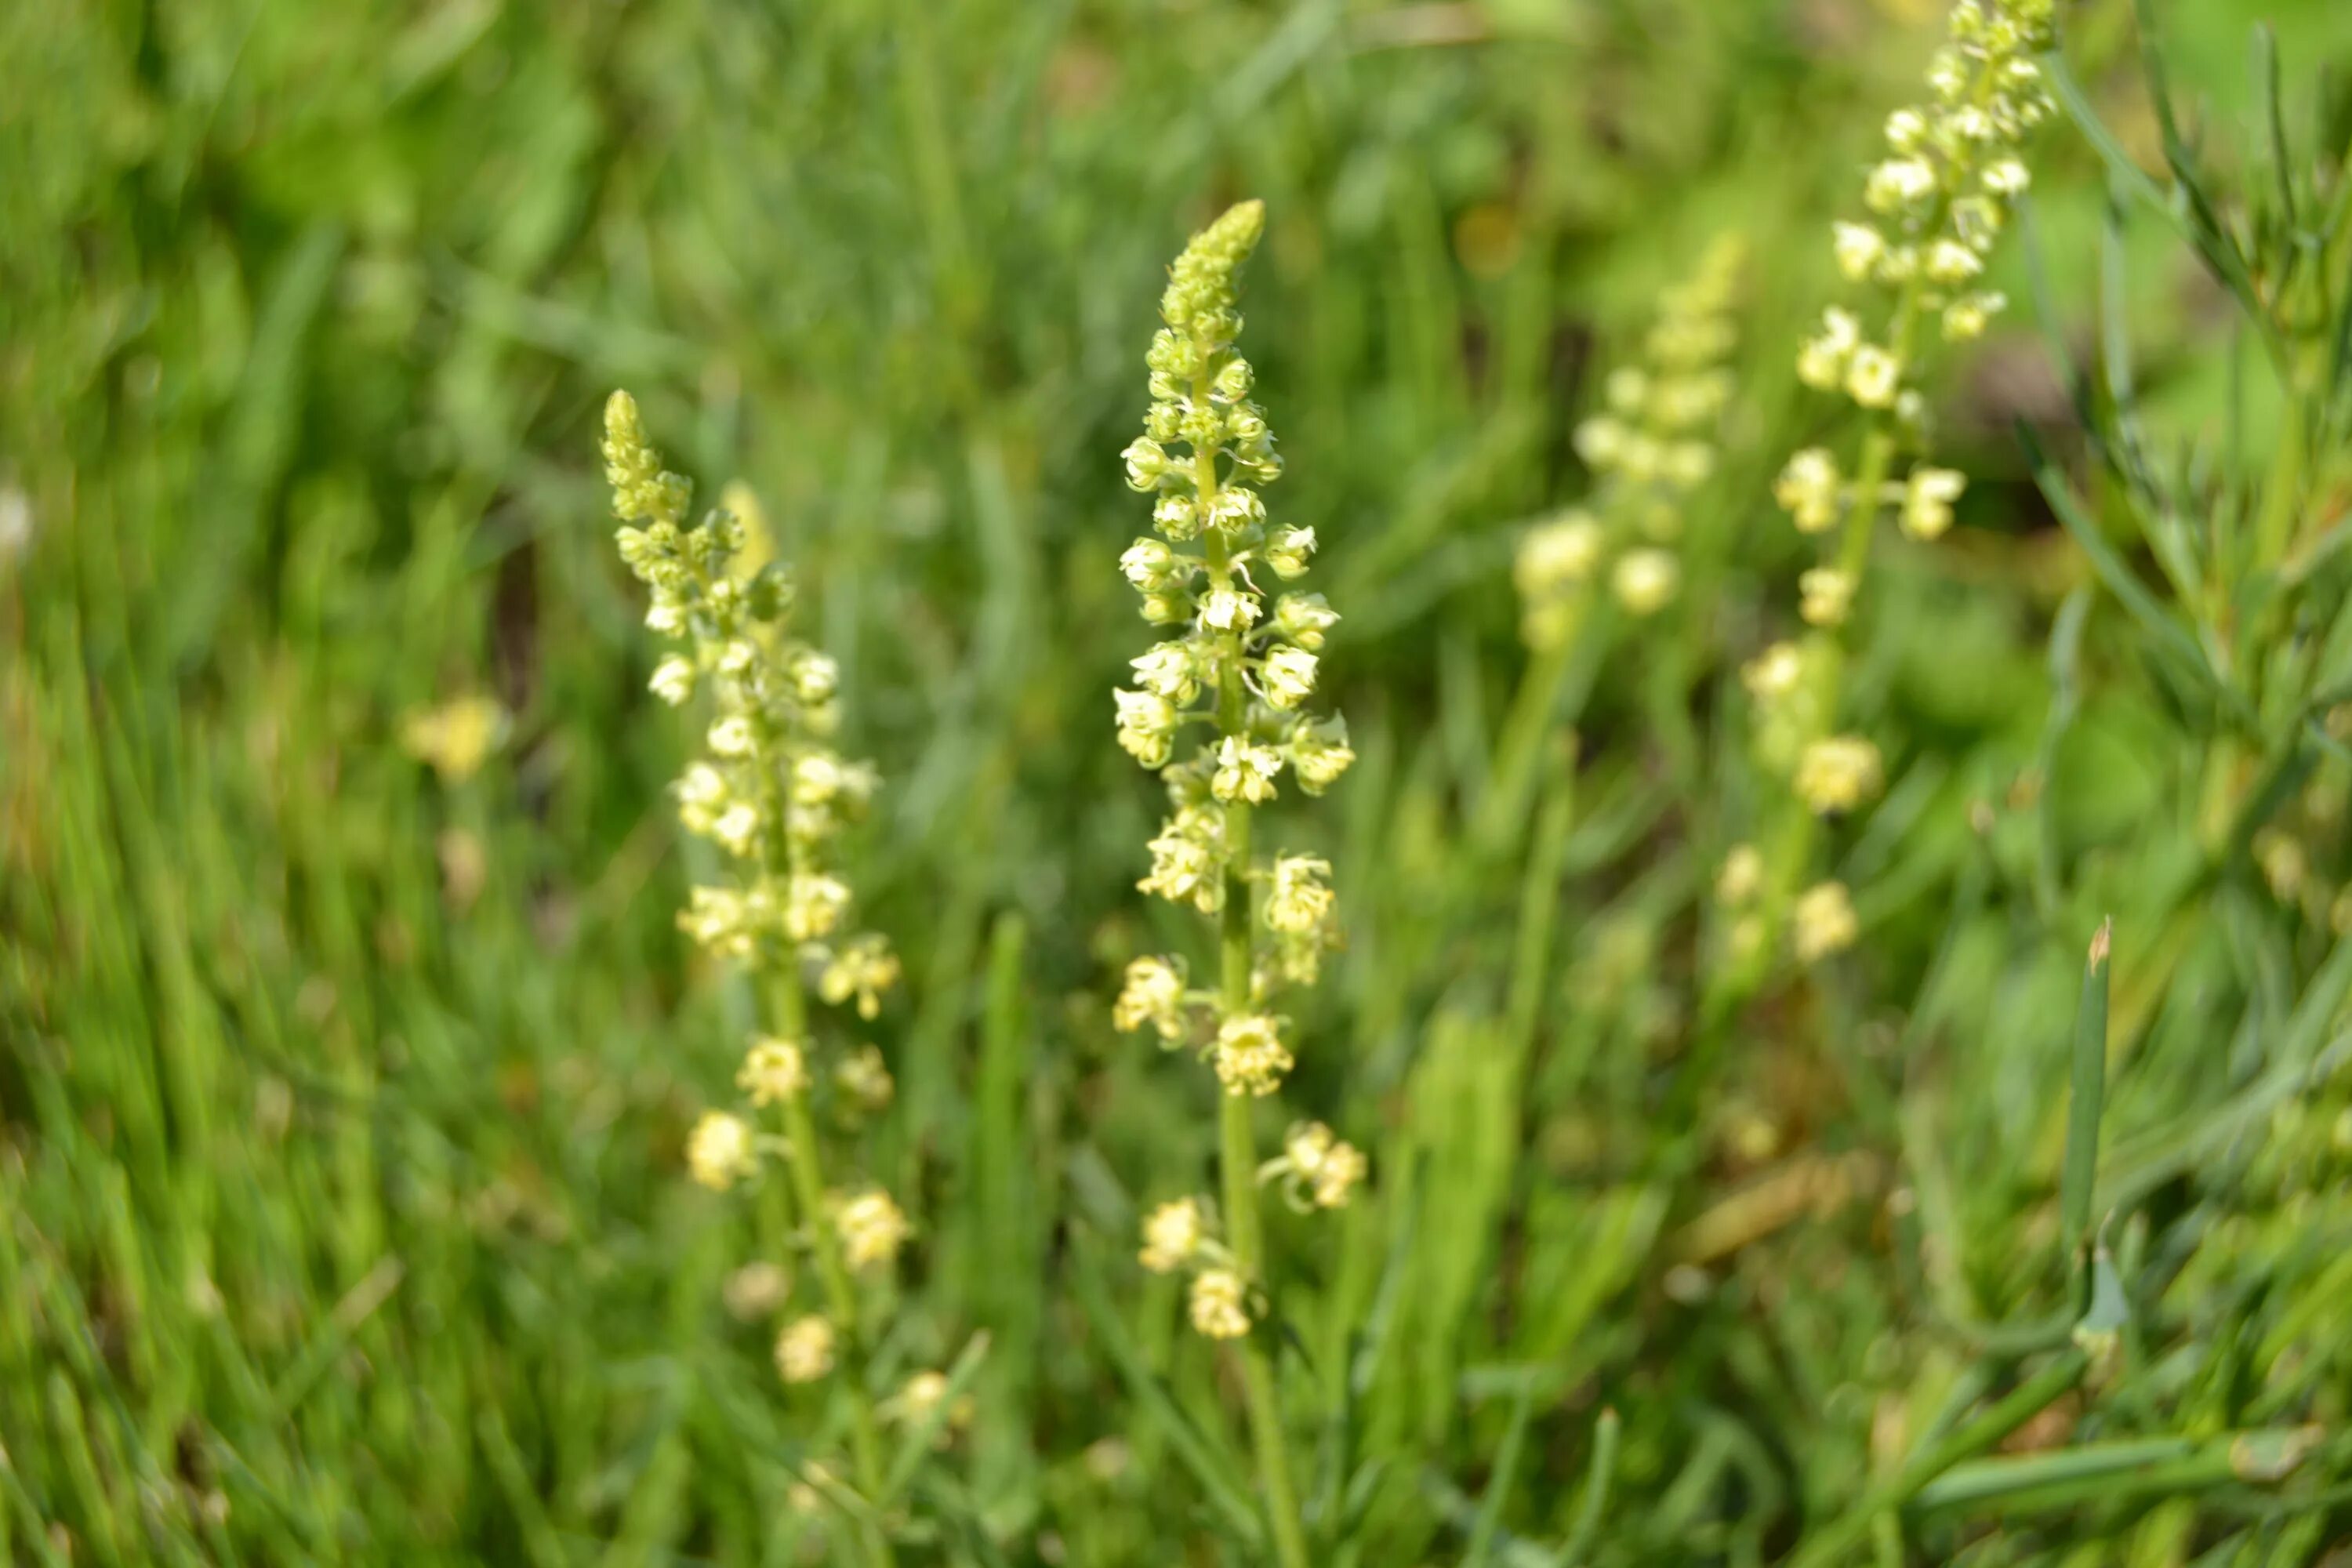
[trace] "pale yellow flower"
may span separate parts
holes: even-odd
[[[1271,748],[1255,744],[1236,736],[1227,736],[1221,742],[1216,755],[1216,766],[1211,781],[1211,792],[1219,801],[1261,803],[1273,799],[1276,793],[1274,781],[1282,764],[1281,754]]]
[[[830,954],[818,978],[819,995],[829,1005],[839,1005],[854,998],[859,1017],[870,1020],[879,1016],[881,994],[896,984],[901,974],[900,962],[882,936],[870,934],[856,937]]]
[[[1297,647],[1284,646],[1268,650],[1261,668],[1261,680],[1267,701],[1277,710],[1296,709],[1314,689],[1318,658],[1315,654]]]
[[[1933,166],[1921,158],[1906,157],[1885,161],[1872,170],[1865,185],[1864,201],[1874,211],[1892,215],[1923,201],[1936,191],[1937,181]]]
[[[1855,349],[1849,363],[1846,380],[1847,389],[1857,403],[1871,409],[1892,407],[1900,388],[1901,365],[1892,353],[1874,344],[1864,344]]]
[[[924,1370],[912,1374],[891,1399],[883,1403],[880,1413],[905,1426],[918,1426],[930,1420],[947,1400],[951,1380],[937,1370]],[[950,1443],[955,1432],[970,1426],[977,1406],[970,1394],[958,1396],[947,1409],[936,1440],[942,1448]]]
[[[1936,539],[1948,530],[1953,520],[1952,503],[1959,498],[1966,487],[1965,476],[1952,469],[1924,466],[1913,469],[1906,484],[1899,521],[1905,531],[1923,542]]]
[[[1281,856],[1274,863],[1265,910],[1266,924],[1275,931],[1304,935],[1320,929],[1331,917],[1336,897],[1324,881],[1331,870],[1328,862],[1318,857]]]
[[[1152,871],[1137,884],[1139,889],[1179,902],[1191,901],[1205,912],[1218,908],[1222,895],[1222,826],[1215,814],[1187,806],[1179,810],[1148,845],[1153,858]]]
[[[910,1234],[905,1216],[889,1194],[877,1188],[849,1197],[841,1204],[834,1220],[843,1244],[845,1263],[853,1272],[892,1262]]]
[[[691,696],[696,683],[697,672],[693,661],[678,654],[665,656],[657,664],[648,683],[649,689],[667,704],[673,706],[683,705]]]
[[[887,1108],[895,1095],[895,1085],[878,1047],[869,1044],[844,1056],[834,1068],[833,1079],[838,1089],[858,1109],[871,1115]]]
[[[1771,702],[1790,693],[1795,689],[1803,674],[1803,662],[1801,651],[1793,643],[1784,641],[1771,645],[1743,667],[1742,678],[1750,693],[1760,702]]]
[[[457,698],[436,708],[414,710],[402,721],[402,744],[410,756],[431,765],[445,784],[458,784],[471,777],[505,740],[510,723],[506,710],[493,697],[480,695]]]
[[[1979,275],[1983,269],[1983,259],[1971,248],[1957,240],[1947,238],[1936,241],[1927,250],[1925,264],[1926,274],[1933,281],[1948,286],[1967,282]]]
[[[1190,1316],[1196,1331],[1213,1339],[1238,1339],[1250,1333],[1251,1320],[1246,1302],[1246,1287],[1238,1274],[1223,1267],[1204,1270],[1193,1279],[1190,1296]]]
[[[1858,935],[1858,923],[1844,884],[1828,880],[1801,893],[1793,908],[1793,943],[1800,961],[1811,963],[1851,946]]]
[[[1791,456],[1773,485],[1774,500],[1790,513],[1796,527],[1804,533],[1817,533],[1833,527],[1840,516],[1843,501],[1843,479],[1833,456],[1824,447],[1804,447]]]
[[[726,1112],[714,1110],[704,1113],[689,1135],[686,1152],[690,1173],[695,1181],[714,1191],[724,1191],[749,1175],[756,1170],[756,1150],[751,1129],[741,1119]]]
[[[1885,241],[1877,229],[1866,225],[1841,222],[1834,226],[1834,250],[1839,269],[1847,279],[1859,281],[1867,279],[1886,251]]]
[[[1319,795],[1350,766],[1357,756],[1349,745],[1344,720],[1336,715],[1320,722],[1300,721],[1289,733],[1286,753],[1303,791],[1311,795]]]
[[[1824,311],[1822,331],[1801,347],[1796,372],[1803,384],[1823,391],[1835,389],[1844,379],[1848,365],[1861,342],[1861,321],[1848,310],[1833,307]]]
[[[1262,1015],[1241,1015],[1228,1018],[1219,1026],[1213,1066],[1228,1094],[1265,1096],[1274,1093],[1296,1060],[1281,1041],[1275,1020]]]
[[[765,1107],[784,1100],[803,1091],[809,1083],[803,1050],[797,1042],[775,1037],[761,1037],[754,1041],[735,1079],[755,1107]]]
[[[848,887],[836,878],[822,874],[803,873],[792,876],[787,883],[782,919],[784,932],[795,942],[804,942],[828,935],[835,928],[846,908],[849,897]]]
[[[1804,748],[1794,779],[1794,791],[1811,811],[1823,815],[1851,811],[1878,793],[1882,784],[1882,763],[1877,747],[1865,738],[1844,734],[1815,741]]]
[[[1729,909],[1738,909],[1750,902],[1761,889],[1764,868],[1762,855],[1753,844],[1742,843],[1734,846],[1727,854],[1716,879],[1715,890],[1718,902]]]
[[[1654,614],[1672,601],[1679,589],[1681,571],[1676,557],[1663,549],[1644,548],[1632,551],[1618,561],[1612,574],[1612,588],[1621,605],[1632,616],[1645,616]]]
[[[836,1333],[833,1324],[823,1316],[812,1314],[794,1320],[781,1331],[774,1347],[774,1360],[780,1375],[785,1383],[796,1384],[817,1381],[831,1373],[835,1362]]]
[[[1991,318],[2006,307],[2006,296],[1998,292],[1985,292],[1964,296],[1947,306],[1941,318],[1943,335],[1948,342],[1961,342],[1972,341],[1984,333]]]
[[[1170,1273],[1186,1265],[1200,1252],[1206,1230],[1200,1205],[1193,1198],[1186,1197],[1161,1204],[1146,1217],[1143,1226],[1144,1245],[1139,1256],[1144,1267],[1156,1273]]]
[[[1261,612],[1257,601],[1250,596],[1229,589],[1213,589],[1202,599],[1200,620],[1203,627],[1217,631],[1245,630],[1257,620]]]
[[[1286,1138],[1284,1163],[1306,1184],[1317,1206],[1327,1208],[1345,1207],[1353,1189],[1368,1173],[1368,1163],[1361,1152],[1344,1141],[1339,1140],[1328,1126],[1318,1121],[1296,1125]]]
[[[1112,694],[1117,707],[1117,738],[1119,745],[1145,767],[1163,767],[1170,758],[1178,716],[1174,704],[1157,692],[1115,689]]]
[[[1801,616],[1808,624],[1819,626],[1841,626],[1848,616],[1856,587],[1853,575],[1834,568],[1822,567],[1808,570],[1800,576]]]
[[[731,1272],[722,1287],[722,1299],[729,1312],[740,1321],[749,1321],[769,1316],[789,1298],[793,1277],[781,1266],[770,1260],[756,1260]]]
[[[1113,1025],[1122,1033],[1131,1033],[1149,1024],[1167,1041],[1178,1038],[1182,1029],[1183,977],[1177,965],[1165,958],[1150,956],[1134,959],[1127,966],[1122,990],[1113,1008]]]

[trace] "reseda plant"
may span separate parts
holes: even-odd
[[[1852,944],[1859,927],[1844,884],[1826,879],[1797,891],[1812,872],[1818,823],[1866,806],[1884,784],[1880,749],[1868,736],[1841,730],[1845,627],[1864,586],[1878,519],[1891,505],[1905,533],[1929,542],[1948,529],[1965,477],[1926,460],[1933,442],[1921,380],[1942,344],[1978,338],[2006,300],[1980,285],[1990,258],[2031,177],[2021,155],[2028,136],[2053,107],[2033,56],[2053,43],[2053,0],[1959,0],[1928,71],[1929,101],[1892,113],[1885,129],[1890,154],[1869,173],[1863,196],[1871,219],[1836,224],[1832,242],[1840,272],[1868,289],[1882,311],[1875,326],[1843,305],[1826,310],[1820,332],[1802,346],[1795,368],[1805,385],[1851,400],[1864,416],[1852,471],[1826,444],[1796,451],[1774,484],[1774,498],[1801,532],[1825,538],[1823,559],[1801,577],[1801,617],[1812,630],[1763,650],[1742,672],[1754,706],[1754,744],[1760,765],[1789,786],[1782,820],[1768,851],[1742,845],[1728,855],[1719,883],[1731,954],[1717,999],[1738,996],[1771,961],[1783,923],[1791,923],[1795,957],[1811,964]]]
[[[1742,242],[1727,236],[1711,244],[1693,277],[1664,291],[1639,363],[1617,367],[1605,380],[1606,409],[1578,425],[1574,447],[1601,482],[1591,509],[1575,508],[1524,538],[1514,568],[1523,604],[1523,634],[1530,648],[1548,653],[1563,646],[1583,619],[1590,584],[1605,577],[1617,605],[1637,619],[1657,613],[1674,599],[1681,583],[1681,568],[1670,547],[1682,532],[1685,499],[1715,472],[1715,431],[1735,387],[1726,363],[1737,341],[1737,327],[1729,313],[1743,258]]]
[[[1710,244],[1690,278],[1664,290],[1638,363],[1619,366],[1604,380],[1606,408],[1577,426],[1573,444],[1597,481],[1590,498],[1528,529],[1519,541],[1512,571],[1520,603],[1522,639],[1533,656],[1515,691],[1476,825],[1480,847],[1496,852],[1525,816],[1543,735],[1575,721],[1601,658],[1625,620],[1642,621],[1663,613],[1680,595],[1685,574],[1679,550],[1691,496],[1717,472],[1719,428],[1736,386],[1727,363],[1738,337],[1733,309],[1747,251],[1743,239],[1725,235]]]
[[[863,816],[878,782],[870,765],[845,759],[830,742],[839,724],[835,662],[790,634],[795,592],[788,570],[775,562],[741,574],[748,531],[741,518],[722,508],[688,527],[688,481],[663,468],[629,394],[615,391],[607,404],[603,450],[624,561],[651,592],[647,627],[683,646],[657,662],[650,687],[667,703],[681,707],[704,692],[712,713],[702,750],[675,787],[681,825],[725,852],[725,879],[694,888],[678,925],[715,956],[743,964],[761,987],[766,1030],[749,1041],[735,1081],[746,1102],[740,1110],[708,1111],[692,1131],[686,1153],[694,1180],[719,1192],[758,1178],[770,1160],[784,1166],[803,1245],[815,1261],[820,1301],[790,1315],[774,1342],[775,1369],[787,1384],[816,1384],[838,1372],[850,1413],[851,1472],[866,1499],[879,1499],[885,1480],[877,1408],[864,1377],[875,1330],[858,1280],[888,1277],[910,1228],[899,1205],[877,1184],[841,1189],[829,1180],[813,1104],[823,1057],[810,1016],[810,995],[873,1020],[900,966],[882,935],[850,931],[851,891],[837,863],[839,836]],[[830,1091],[850,1111],[887,1103],[891,1084],[877,1050],[870,1047],[834,1054]],[[921,1373],[892,1408],[930,1410],[948,1391]],[[868,1556],[886,1563],[891,1552],[879,1526],[866,1526]]]
[[[1133,662],[1139,689],[1116,691],[1119,744],[1164,780],[1173,811],[1150,846],[1152,867],[1139,887],[1216,919],[1220,958],[1214,986],[1193,986],[1182,955],[1137,958],[1128,968],[1114,1020],[1126,1032],[1150,1027],[1168,1047],[1192,1047],[1212,1064],[1219,1084],[1223,1205],[1188,1196],[1162,1205],[1146,1221],[1142,1262],[1157,1272],[1192,1269],[1191,1321],[1202,1335],[1232,1343],[1239,1362],[1276,1552],[1286,1568],[1307,1563],[1271,1359],[1256,1329],[1269,1309],[1258,1187],[1275,1183],[1299,1209],[1340,1207],[1366,1172],[1363,1155],[1318,1122],[1294,1125],[1278,1157],[1258,1163],[1253,1101],[1276,1094],[1296,1060],[1273,1000],[1285,986],[1312,984],[1337,933],[1329,864],[1315,855],[1253,853],[1254,808],[1275,799],[1286,766],[1303,792],[1318,796],[1353,761],[1343,719],[1307,714],[1327,632],[1339,619],[1320,595],[1270,592],[1307,573],[1315,532],[1270,524],[1259,491],[1282,471],[1264,412],[1251,398],[1253,371],[1234,346],[1241,327],[1235,276],[1263,232],[1262,203],[1235,205],[1193,239],[1173,265],[1148,363],[1151,402],[1141,435],[1124,452],[1129,485],[1154,497],[1155,538],[1139,538],[1120,559],[1150,624],[1181,629]],[[1179,733],[1189,727],[1205,731],[1180,760]]]

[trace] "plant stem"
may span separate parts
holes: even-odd
[[[1702,1004],[1703,1019],[1726,1019],[1770,973],[1790,909],[1804,881],[1819,835],[1820,820],[1791,791],[1781,798],[1782,828],[1766,854],[1765,896],[1759,910],[1760,939],[1744,959],[1721,968]],[[1839,542],[1834,568],[1858,587],[1866,570],[1875,523],[1884,508],[1883,490],[1898,448],[1888,414],[1874,410],[1869,420],[1853,488],[1855,499]],[[1845,652],[1838,626],[1815,629],[1809,639],[1824,671],[1816,694],[1822,721],[1819,734],[1834,733],[1843,696]],[[1900,297],[1891,322],[1891,343],[1898,363],[1907,369],[1918,289],[1915,280]]]
[[[1255,1332],[1232,1342],[1244,1384],[1247,1411],[1276,1552],[1282,1568],[1306,1568],[1309,1565],[1272,1362]],[[1252,1011],[1252,979],[1255,967],[1251,849],[1252,808],[1237,798],[1223,805],[1223,900],[1220,915],[1220,1012],[1226,1019]],[[1264,1289],[1264,1249],[1255,1176],[1258,1164],[1252,1118],[1254,1097],[1242,1091],[1220,1094],[1220,1161],[1226,1242],[1238,1273],[1251,1288]],[[1221,737],[1247,737],[1247,692],[1244,682],[1247,628],[1238,625],[1219,640],[1217,722]],[[1229,589],[1234,574],[1222,531],[1210,523],[1219,487],[1214,448],[1194,453],[1193,477],[1211,588]],[[1193,378],[1193,395],[1205,402],[1210,390],[1205,375]]]
[[[1552,731],[1556,713],[1562,724],[1573,724],[1576,712],[1559,713],[1562,691],[1582,626],[1577,634],[1540,651],[1524,671],[1513,697],[1474,826],[1472,845],[1482,855],[1497,861],[1515,845],[1535,791],[1542,740]]]
[[[852,1459],[859,1492],[867,1499],[879,1498],[885,1483],[884,1459],[872,1396],[865,1379],[867,1346],[855,1288],[841,1254],[839,1240],[824,1212],[826,1185],[816,1129],[805,1092],[784,1097],[782,1110],[790,1173],[797,1205],[814,1256],[829,1310],[848,1347],[844,1379],[850,1399]],[[770,972],[769,1003],[773,1028],[785,1039],[808,1041],[808,1005],[799,973],[787,965]],[[896,1557],[879,1524],[863,1531],[867,1558],[878,1568],[891,1568]]]

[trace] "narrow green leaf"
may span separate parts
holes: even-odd
[[[2242,698],[2219,679],[2199,643],[2131,570],[2089,517],[2030,428],[2021,424],[2017,428],[2037,485],[2062,524],[2088,557],[2095,574],[2155,641],[2157,651],[2175,666],[2178,673],[2250,722],[2252,717]]]
[[[2119,186],[2165,217],[2188,239],[2189,234],[2177,205],[2129,154],[2102,120],[2062,55],[2054,51],[2041,58],[2041,67],[2061,104],[2105,165],[2111,177]]]
[[[1486,1568],[1518,1464],[1532,1406],[1532,1387],[1523,1387],[1513,1402],[1511,1415],[1487,1480],[1468,1549],[1463,1561],[1465,1568]]]
[[[2269,158],[2283,214],[2291,227],[2299,224],[2290,163],[2290,155],[2281,107],[2280,73],[2276,32],[2269,21],[2258,22],[2252,29],[2252,80],[2257,100],[2257,111],[2266,135]]]
[[[2089,946],[2074,1029],[2068,1126],[2061,1187],[2062,1236],[2070,1254],[2078,1256],[2087,1243],[2091,1229],[2100,1124],[2103,1112],[2110,996],[2111,921],[2103,921]]]
[[[1557,1568],[1580,1568],[1598,1534],[1605,1511],[1616,1468],[1622,1422],[1613,1408],[1603,1408],[1596,1423],[1583,1499],[1574,1526],[1556,1558]]]

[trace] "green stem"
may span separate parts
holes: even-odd
[[[837,1235],[825,1214],[826,1186],[818,1136],[805,1092],[786,1097],[782,1103],[788,1168],[800,1216],[809,1237],[830,1313],[848,1347],[843,1379],[850,1398],[852,1459],[859,1492],[868,1500],[881,1496],[887,1476],[878,1425],[866,1375],[868,1347],[855,1287],[843,1258]],[[772,1026],[780,1037],[808,1044],[808,1005],[800,975],[788,965],[769,973],[769,1002]],[[896,1557],[882,1527],[875,1524],[865,1531],[866,1556],[876,1568],[891,1568]]]
[[[1612,600],[1587,584],[1574,617],[1574,629],[1557,645],[1538,651],[1521,674],[1498,740],[1486,786],[1471,822],[1470,845],[1486,865],[1507,860],[1519,847],[1552,755],[1551,743],[1563,732],[1572,737],[1593,689],[1600,665],[1616,643],[1620,617]]]
[[[1743,961],[1723,966],[1702,1003],[1702,1018],[1724,1020],[1770,974],[1790,907],[1804,884],[1819,835],[1819,820],[1791,792],[1781,798],[1782,827],[1766,855],[1766,884],[1759,915],[1762,927],[1760,939]],[[1834,568],[1853,582],[1856,595],[1868,563],[1876,521],[1884,507],[1883,491],[1898,446],[1887,413],[1872,412],[1853,486],[1854,499],[1838,544]],[[1812,738],[1834,732],[1842,700],[1845,659],[1843,639],[1837,627],[1822,627],[1811,635],[1816,658],[1825,670],[1818,695],[1822,727]],[[1890,325],[1890,345],[1900,367],[1908,370],[1919,287],[1914,280],[1899,297]]]
[[[1260,1339],[1254,1333],[1232,1342],[1244,1384],[1248,1417],[1278,1561],[1284,1568],[1308,1568],[1309,1563],[1271,1358]],[[1220,1132],[1229,1247],[1240,1272],[1254,1282],[1260,1275],[1262,1250],[1255,1184],[1255,1151],[1251,1121],[1252,1098],[1228,1092],[1221,1097]]]
[[[1248,1417],[1276,1551],[1281,1568],[1310,1568],[1272,1362],[1255,1332],[1232,1342],[1243,1380]],[[1224,895],[1219,921],[1221,1016],[1229,1019],[1250,1013],[1255,963],[1251,850],[1252,810],[1247,801],[1234,800],[1223,806]],[[1252,1117],[1254,1096],[1226,1091],[1220,1094],[1220,1158],[1226,1242],[1240,1277],[1253,1289],[1264,1289],[1264,1250],[1256,1181],[1257,1157]],[[1247,692],[1244,682],[1246,629],[1238,626],[1220,640],[1216,721],[1221,737],[1246,737]],[[1219,487],[1213,447],[1194,452],[1193,477],[1212,590],[1229,589],[1234,576],[1227,542],[1210,522]],[[1205,375],[1194,377],[1193,396],[1205,402],[1211,389]]]

